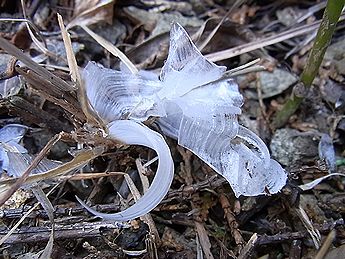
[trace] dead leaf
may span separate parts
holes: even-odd
[[[110,24],[112,23],[113,13],[113,7],[115,3],[115,0],[75,0],[75,8],[73,13],[73,17],[69,24],[66,27],[67,31],[73,27],[78,25],[82,25],[86,26],[97,23],[101,21],[104,21]]]
[[[152,38],[156,36],[170,31],[172,21],[173,22],[177,22],[184,27],[200,27],[203,23],[201,20],[195,17],[184,17],[181,13],[175,12],[167,13],[169,12],[163,13],[158,13],[152,12],[142,9],[137,8],[133,6],[128,7],[124,9],[125,14],[129,16],[131,19],[136,20],[138,24],[143,24],[146,30],[152,31],[149,38]]]

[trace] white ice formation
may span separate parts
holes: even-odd
[[[278,192],[285,185],[287,177],[281,166],[275,161],[271,159],[267,147],[259,137],[251,131],[238,124],[237,117],[241,112],[241,107],[243,99],[234,80],[223,77],[226,67],[219,66],[207,60],[195,46],[186,32],[179,24],[174,23],[171,28],[169,55],[159,77],[149,71],[141,71],[137,74],[131,74],[125,71],[114,71],[91,62],[85,67],[83,75],[86,85],[87,95],[91,104],[95,110],[109,125],[109,131],[111,136],[130,145],[143,145],[155,150],[159,158],[159,163],[155,177],[148,192],[135,204],[126,210],[115,214],[103,214],[95,211],[83,204],[91,213],[106,219],[122,221],[132,219],[150,211],[162,200],[167,193],[173,177],[173,162],[170,155],[169,149],[161,135],[145,126],[141,123],[151,116],[159,117],[158,123],[165,134],[178,140],[178,144],[190,150],[218,173],[227,179],[237,197],[241,195],[252,196],[269,193],[273,194]]]

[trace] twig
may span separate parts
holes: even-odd
[[[256,244],[258,246],[266,245],[271,244],[280,243],[293,240],[301,239],[305,238],[309,236],[309,232],[307,231],[299,231],[301,232],[282,233],[270,236],[266,235],[259,236],[258,240]],[[333,229],[338,226],[344,226],[344,221],[343,219],[339,219],[332,223],[327,223],[323,225],[318,227],[318,231],[319,231],[324,234],[329,232],[332,228]]]
[[[119,228],[116,225],[103,222],[95,222],[91,223],[87,222],[81,222],[83,223],[64,226],[58,225],[55,228],[55,240],[69,239],[71,240],[77,238],[90,238],[101,237],[100,228],[117,229]],[[12,244],[10,245],[21,243],[36,243],[45,242],[49,240],[50,233],[50,229],[46,227],[29,227],[25,229],[21,229],[19,233],[14,233],[6,240],[4,244]],[[0,230],[0,238],[5,234]]]
[[[267,123],[268,119],[265,105],[263,101],[262,91],[262,87],[260,79],[260,74],[258,73],[256,73],[256,86],[257,92],[259,103],[260,108],[262,115]]]
[[[136,74],[138,73],[138,69],[135,66],[128,58],[125,54],[121,52],[118,48],[108,41],[102,37],[95,33],[91,30],[85,25],[80,25],[87,33],[103,47],[107,50],[112,54],[120,59],[127,67],[131,72],[132,74]]]
[[[252,67],[256,65],[260,62],[260,58],[258,58],[256,59],[251,61],[235,68],[231,69],[227,71],[226,70],[225,76],[230,76],[239,75],[236,73],[247,69]],[[262,67],[260,67],[264,69],[266,68]]]
[[[71,207],[67,208],[63,205],[55,205],[54,218],[61,217],[65,217],[64,220],[65,223],[69,221],[69,216],[74,218],[78,215],[81,216],[85,215],[89,215],[83,207]],[[17,209],[5,209],[1,210],[0,217],[2,220],[6,220],[20,218],[26,213],[32,209],[32,207],[28,205]],[[105,213],[112,212],[120,210],[120,206],[113,204],[105,204],[101,205],[94,206],[97,210]],[[43,209],[33,210],[26,218],[36,218],[38,217],[44,219],[48,219],[47,213]]]
[[[238,250],[241,250],[243,245],[245,243],[241,234],[238,228],[239,228],[239,225],[231,209],[230,203],[226,196],[225,197],[224,193],[221,193],[219,197],[219,200],[222,207],[224,211],[225,217],[228,223],[230,230],[231,235],[234,239],[237,246],[239,246],[240,249]]]
[[[140,217],[148,226],[150,231],[153,235],[154,239],[154,243],[155,242],[159,245],[161,244],[161,240],[157,228],[153,219],[150,213],[149,213]],[[141,197],[140,193],[135,185],[133,181],[128,174],[125,174],[124,177],[130,190],[133,196],[136,203]]]
[[[20,219],[11,229],[7,234],[2,237],[0,241],[0,245],[7,243],[6,241],[13,233],[19,226],[32,212],[33,211],[40,205],[40,202],[38,202],[23,215],[23,213]],[[56,185],[47,193],[47,197],[48,196],[56,189],[58,185]],[[47,213],[45,210],[44,211]]]
[[[72,81],[76,84],[77,88],[78,95],[78,99],[82,109],[89,123],[94,125],[106,131],[107,127],[106,128],[105,123],[91,107],[88,101],[87,95],[86,94],[86,90],[80,74],[76,59],[74,54],[70,37],[64,25],[62,17],[60,14],[57,14],[59,26],[60,26],[62,36],[65,47],[67,58],[69,68],[71,73],[71,77]]]
[[[162,204],[168,202],[169,202],[174,199],[179,199],[183,200],[185,198],[184,197],[196,192],[205,188],[209,188],[213,189],[223,185],[223,184],[227,182],[224,178],[220,178],[219,179],[217,175],[215,175],[204,181],[191,185],[187,186],[183,186],[178,190],[170,190],[167,195],[165,199],[160,203]]]
[[[32,40],[41,51],[45,54],[49,56],[56,57],[56,55],[48,50],[46,42],[42,35],[41,36],[40,31],[35,29],[36,32],[43,44],[38,40],[32,31],[28,23],[26,21],[25,23],[26,27],[29,34]],[[21,0],[22,11],[23,13],[24,18],[28,20],[28,18],[26,14],[25,3],[24,5],[24,0]],[[34,26],[33,28],[35,28]]]
[[[71,127],[63,123],[52,114],[37,107],[26,100],[18,96],[13,96],[3,101],[2,106],[6,106],[9,110],[11,115],[17,115],[25,121],[30,121],[28,122],[38,124],[45,125],[53,131],[51,132],[57,133],[63,131],[70,131]]]
[[[197,233],[201,247],[207,259],[212,259],[214,258],[211,252],[211,244],[206,230],[204,225],[201,223],[197,221],[195,221],[195,225]]]
[[[232,4],[230,8],[222,18],[216,26],[207,37],[201,44],[198,44],[198,48],[200,52],[201,51],[204,49],[214,36],[220,27],[227,18],[227,17],[231,16],[229,15],[245,1],[243,0],[236,0],[236,2]]]
[[[320,21],[317,21],[311,24],[298,27],[272,36],[264,37],[253,42],[246,43],[229,49],[212,53],[205,55],[208,60],[215,62],[227,59],[258,49],[278,43],[286,40],[292,38],[308,33],[316,29],[320,23]]]
[[[336,236],[336,231],[333,229],[328,235],[324,243],[320,249],[315,257],[315,259],[323,259],[325,256],[329,248]]]
[[[56,226],[55,235],[55,240],[82,238],[90,238],[101,237],[99,230],[100,227],[105,227],[109,229],[118,229],[118,226],[101,222],[94,222],[92,223],[83,221],[83,223],[60,226]],[[19,233],[13,233],[5,243],[9,244],[43,242],[49,240],[50,230],[45,227],[30,227],[25,229],[21,229]],[[305,238],[310,234],[306,231],[300,231],[302,232],[283,233],[270,236],[266,235],[259,236],[257,241],[255,247],[263,245],[274,244],[278,243],[289,242],[292,240],[299,240]],[[329,233],[330,230],[338,226],[344,226],[344,220],[340,219],[332,223],[326,223],[318,228],[321,233]],[[73,213],[84,212],[83,208],[73,208],[69,209],[65,208],[58,208],[56,212],[61,213],[59,212]],[[106,210],[112,210],[116,208],[109,205],[98,205],[96,209],[102,208]],[[5,231],[0,231],[0,238],[6,234],[7,230]],[[190,224],[186,225],[190,227]]]
[[[26,24],[31,26],[32,28],[37,34],[40,39],[43,43],[45,48],[45,50],[49,52],[48,50],[47,49],[47,45],[44,38],[40,32],[39,28],[32,22],[29,19],[25,18],[0,18],[0,22],[6,21],[13,22],[22,22],[26,23]],[[50,55],[55,56],[53,55],[55,54],[50,52],[48,55]],[[48,54],[44,51],[42,52],[46,54]]]
[[[237,259],[243,259],[250,258],[250,256],[255,247],[255,245],[257,241],[258,238],[257,233],[254,233],[246,244],[241,251]]]
[[[17,47],[10,43],[6,40],[4,38],[0,37],[0,47],[4,50],[9,54],[15,56],[17,59],[21,61],[32,70],[39,75],[50,82],[59,89],[63,91],[71,91],[75,90],[73,86],[70,85],[66,82],[46,69],[42,67],[27,56],[19,49]]]
[[[146,193],[148,191],[149,187],[149,181],[147,175],[148,175],[146,165],[147,164],[143,165],[142,166],[141,159],[139,159],[139,158],[135,160],[136,165],[138,170],[139,176],[140,177],[143,189],[143,193]],[[150,162],[149,160],[148,164]]]
[[[293,240],[291,244],[291,245],[289,253],[289,259],[297,259],[301,258],[301,253],[302,249],[301,244],[302,246],[302,241],[300,240]]]
[[[307,230],[310,235],[311,239],[312,238],[314,245],[316,249],[320,249],[319,248],[321,241],[321,236],[319,232],[313,225],[304,209],[303,210],[302,206],[298,206],[300,207],[294,209],[297,215],[302,222],[304,226]]]
[[[25,179],[21,178],[17,179],[9,179],[0,181],[0,190],[9,192],[20,180],[20,184],[24,184],[35,183],[42,180],[51,179],[62,175],[79,168],[87,163],[99,155],[103,152],[103,148],[99,147],[92,150],[84,150],[79,153],[70,161],[63,164],[62,165],[50,170],[43,173],[36,174],[25,176]],[[37,162],[37,159],[41,159],[44,157],[40,157],[42,154],[43,149],[37,156],[26,172],[31,171],[32,169],[32,165]],[[58,136],[63,135],[61,132]],[[4,198],[5,196],[0,197]]]
[[[192,160],[193,154],[188,150],[180,146],[177,146],[177,149],[183,159],[183,165],[181,162],[181,170],[184,174],[184,177],[183,177],[188,187],[189,186],[193,183],[194,180],[192,174]]]
[[[73,175],[63,176],[61,176],[57,179],[60,180],[78,180],[76,181],[83,180],[92,179],[104,177],[108,177],[121,175],[125,175],[127,173],[121,172],[106,172],[104,173],[81,173]]]
[[[76,98],[75,97],[73,92],[62,91],[49,81],[33,71],[20,67],[15,67],[15,71],[24,77],[29,84],[32,89],[39,92],[39,95],[53,103],[59,106],[71,114],[74,118],[73,123],[76,119],[79,121],[84,122],[86,119]]]
[[[251,42],[225,50],[208,54],[204,56],[210,61],[215,62],[231,58],[246,53],[250,52],[254,50],[269,46],[286,40],[306,34],[313,31],[318,28],[321,21],[317,21],[311,24],[303,25],[298,27],[272,36],[264,37],[255,41],[256,42]],[[344,19],[345,15],[340,16],[340,21]]]
[[[39,203],[36,203],[32,208],[23,215],[22,215],[20,220],[13,226],[11,230],[2,236],[0,241],[0,245],[4,244],[13,233],[12,230],[15,231],[15,229],[17,229],[24,219],[26,219],[31,213],[34,210],[38,207],[39,207]]]

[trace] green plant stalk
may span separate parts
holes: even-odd
[[[313,81],[317,74],[325,53],[328,46],[330,42],[340,16],[342,10],[344,6],[345,0],[328,0],[319,29],[318,30],[313,47],[309,56],[305,67],[300,80],[303,85],[307,89],[311,86]],[[273,120],[273,125],[275,128],[283,126],[287,121],[297,110],[303,99],[304,98],[300,96],[296,96],[295,92],[293,92],[291,97],[285,104],[281,110],[277,112]]]

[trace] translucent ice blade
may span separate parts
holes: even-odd
[[[210,82],[220,78],[227,68],[218,66],[204,58],[203,56],[194,44],[182,26],[177,23],[173,23],[170,33],[170,44],[168,57],[165,64],[162,69],[160,78],[164,84],[164,88],[158,93],[161,99],[166,98],[170,99],[172,97],[181,96],[196,87]]]
[[[241,112],[240,106],[242,105],[243,99],[242,95],[239,93],[237,84],[231,79],[228,80],[210,83],[196,88],[184,95],[171,100],[164,100],[164,107],[166,116],[159,119],[159,124],[165,134],[176,139],[178,138],[178,133],[183,115],[187,117],[202,120],[213,120],[214,116],[225,116],[240,114]],[[214,117],[215,121],[218,118]]]
[[[269,151],[265,143],[253,132],[246,128],[242,126],[239,126],[239,131],[237,136],[250,144],[256,149],[258,155],[264,162],[266,167],[269,166],[270,156]]]
[[[174,167],[169,148],[161,135],[141,124],[128,120],[119,120],[111,123],[109,130],[110,136],[123,142],[130,145],[140,145],[148,147],[155,150],[159,159],[157,171],[149,189],[135,204],[122,212],[111,214],[101,213],[94,210],[81,201],[79,201],[88,211],[95,215],[107,220],[120,221],[127,221],[143,215],[149,212],[157,206],[167,193],[173,180]]]
[[[164,103],[164,107],[166,114],[167,115],[158,119],[158,123],[160,127],[164,134],[172,138],[177,139],[178,139],[179,129],[183,114],[182,109],[175,102],[169,101],[165,101]]]
[[[265,164],[253,151],[244,144],[242,143],[233,146],[236,153],[239,157],[237,170],[231,170],[234,168],[228,167],[227,171],[233,172],[232,178],[227,178],[237,198],[241,195],[248,196],[255,196],[265,194],[274,194],[280,191],[282,187],[286,184],[287,177],[281,166],[274,160],[270,159],[267,166]]]
[[[238,127],[237,118],[233,116],[226,117],[221,115],[219,116],[215,116],[214,119],[206,120],[195,119],[184,116],[181,121],[178,138],[178,144],[190,150],[201,159],[210,166],[218,173],[222,175],[227,179],[231,178],[233,173],[226,170],[227,163],[231,163],[231,166],[234,170],[238,165],[238,155],[233,149],[230,141],[238,134]],[[228,157],[228,159],[222,159],[225,153]]]
[[[228,80],[224,81],[213,82],[196,88],[184,95],[179,98],[173,99],[174,102],[179,105],[182,110],[183,110],[183,114],[189,117],[200,118],[206,118],[212,115],[224,114],[222,115],[226,116],[229,114],[240,114],[241,110],[240,108],[244,99],[238,90],[238,85],[231,79]]]
[[[87,95],[90,102],[93,107],[104,120],[108,122],[128,117],[135,120],[144,121],[150,116],[161,116],[165,115],[164,111],[160,106],[160,102],[158,102],[155,94],[161,87],[161,82],[157,79],[153,79],[151,74],[146,73],[132,74],[105,68],[90,61],[85,68],[83,74],[83,78],[85,82]]]
[[[268,194],[265,192],[276,193],[286,184],[286,174],[279,164],[275,161],[270,159],[267,148],[262,141],[252,132],[238,125],[237,119],[235,115],[229,116],[214,116],[207,121],[190,118],[184,115],[181,121],[178,138],[178,143],[191,151],[220,174],[227,179],[237,197],[241,195],[250,196],[254,196],[262,194]],[[234,138],[241,133],[241,138]]]
[[[236,196],[244,195],[247,196],[255,196],[268,193],[273,194],[278,192],[286,184],[287,176],[280,164],[274,160],[270,159],[270,155],[266,145],[257,135],[248,129],[241,126],[239,126],[239,130],[237,136],[236,143],[233,148],[239,156],[239,162],[240,164],[237,171],[235,171],[236,177],[228,179],[234,191]],[[239,139],[243,142],[238,143]],[[231,168],[227,169],[231,171]]]
[[[241,113],[240,108],[244,99],[238,90],[238,86],[234,81],[221,79],[225,70],[206,60],[197,49],[183,28],[177,24],[173,24],[168,59],[162,70],[161,77],[163,88],[158,94],[165,102],[166,117],[160,118],[159,123],[164,133],[178,139],[178,143],[190,150],[216,171],[227,179],[233,189],[236,196],[244,195],[253,196],[268,192],[276,193],[285,185],[286,179],[285,173],[278,163],[270,159],[269,151],[261,139],[251,131],[238,125],[237,115]]]

